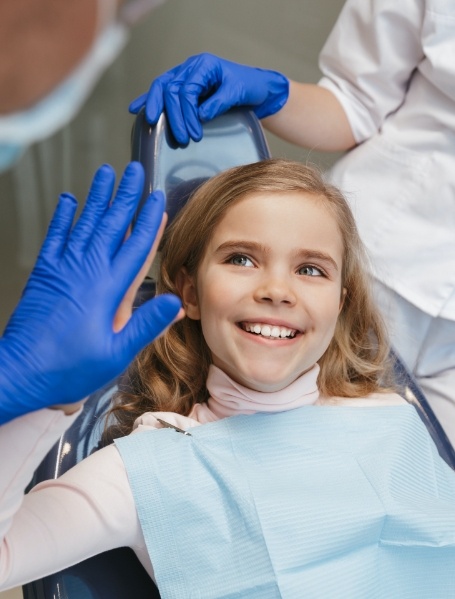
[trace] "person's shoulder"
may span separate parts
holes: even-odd
[[[329,406],[331,405],[335,406],[356,407],[375,407],[398,406],[408,405],[408,402],[397,393],[389,392],[374,393],[364,397],[353,398],[341,397],[321,397],[318,401],[319,405]]]

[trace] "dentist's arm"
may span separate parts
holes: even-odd
[[[0,341],[0,424],[31,411],[60,404],[71,404],[79,401],[124,371],[136,354],[162,332],[178,316],[181,306],[179,299],[169,295],[159,296],[143,305],[132,314],[125,305],[131,302],[128,291],[150,254],[155,237],[162,228],[164,199],[160,192],[152,194],[145,203],[130,236],[125,238],[143,190],[143,168],[137,163],[131,163],[126,169],[112,203],[115,178],[114,170],[106,165],[100,168],[94,178],[85,207],[76,225],[72,226],[77,207],[76,199],[67,194],[61,197],[36,264],[19,303]],[[68,406],[64,410],[71,413],[76,408]]]
[[[287,101],[281,110],[261,122],[266,129],[285,140],[300,146],[320,151],[345,151],[356,145],[352,130],[345,112],[335,95],[327,89],[318,85],[301,83],[290,81],[289,96]]]

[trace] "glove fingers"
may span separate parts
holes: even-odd
[[[160,116],[164,109],[164,94],[166,86],[173,80],[180,67],[177,66],[162,75],[153,81],[147,94],[145,105],[145,113],[147,122],[153,125],[156,124]]]
[[[181,302],[179,298],[170,294],[165,294],[148,301],[135,311],[127,324],[117,335],[115,339],[117,355],[121,355],[124,360],[129,363],[139,351],[149,344],[165,330],[176,318],[181,308]]]
[[[185,79],[178,90],[181,109],[186,128],[191,139],[198,142],[202,137],[203,133],[200,110],[201,99],[215,93],[227,93],[225,108],[204,119],[206,121],[224,112],[232,105],[231,96],[229,92],[229,87],[222,85],[225,76],[224,69],[226,62],[211,54],[205,53],[191,59],[191,61],[187,66]]]
[[[122,245],[117,254],[114,261],[115,277],[117,281],[124,280],[123,287],[128,287],[132,282],[144,263],[156,238],[162,222],[165,204],[164,195],[159,190],[150,195],[142,208],[131,234],[128,238]]]
[[[126,168],[121,180],[112,205],[106,212],[93,236],[92,243],[92,250],[98,255],[107,253],[109,257],[112,257],[123,242],[126,233],[130,225],[142,194],[144,183],[144,173],[143,168],[138,162],[131,162]]]
[[[267,96],[267,90],[258,74],[259,70],[253,67],[232,63],[229,61],[221,60],[219,68],[220,72],[219,79],[219,86],[199,108],[199,117],[203,122],[208,121],[225,112],[235,106],[255,106],[263,103]]]
[[[199,117],[202,122],[206,122],[211,120],[224,113],[234,106],[239,106],[244,104],[243,99],[239,94],[235,95],[233,88],[228,84],[219,87],[217,91],[204,102],[200,105],[198,113]]]
[[[147,99],[148,94],[144,93],[139,96],[133,100],[130,104],[128,109],[130,113],[135,114],[137,114],[140,110],[145,104]]]
[[[40,252],[39,258],[49,261],[53,259],[58,259],[62,254],[65,248],[77,209],[77,201],[71,194],[61,194],[60,198],[49,226],[48,231]]]
[[[104,165],[97,170],[93,179],[85,206],[71,234],[70,245],[73,252],[84,249],[91,239],[99,224],[108,208],[113,192],[115,181],[115,173],[112,167],[108,165]]]
[[[177,141],[182,144],[187,144],[190,138],[198,142],[202,137],[202,129],[198,114],[199,98],[211,88],[209,81],[212,75],[211,68],[207,63],[206,55],[199,56],[191,57],[176,70],[172,79],[168,81],[164,89],[164,103],[170,126]]]

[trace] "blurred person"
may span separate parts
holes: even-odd
[[[20,157],[28,146],[53,134],[65,125],[75,116],[86,100],[100,77],[122,50],[128,39],[129,29],[141,16],[165,0],[50,0],[4,0],[0,4],[0,173],[13,165]]]

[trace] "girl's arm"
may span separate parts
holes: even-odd
[[[46,453],[76,416],[69,417],[58,411],[42,410],[14,420],[0,428],[0,455],[9,457],[0,461],[0,590],[23,584],[62,569],[94,555],[116,547],[132,546],[151,575],[151,567],[147,559],[133,500],[122,461],[115,447],[110,446],[97,452],[58,479],[43,482],[24,497],[23,492],[34,471]]]

